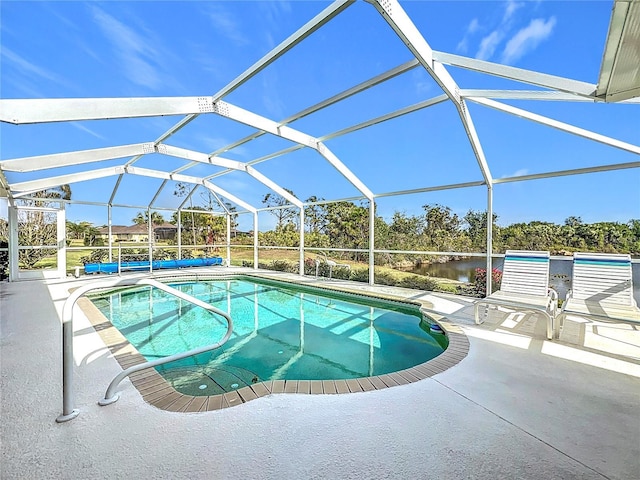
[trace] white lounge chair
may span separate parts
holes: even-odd
[[[479,300],[475,303],[474,316],[476,325],[481,323],[479,310],[481,306],[505,306],[517,310],[543,313],[547,321],[547,338],[552,340],[554,329],[554,320],[557,309],[557,293],[549,287],[549,275],[550,253],[546,251],[534,251],[508,250],[505,255],[501,285],[499,290],[487,297]],[[487,281],[490,281],[491,276],[487,274]]]
[[[618,321],[626,323],[640,323],[640,311],[633,296],[631,255],[625,254],[604,254],[575,252],[573,258],[572,288],[569,292],[556,321],[557,337],[567,315],[575,315],[580,317],[607,321]]]

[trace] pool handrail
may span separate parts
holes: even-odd
[[[112,280],[83,286],[73,291],[64,304],[62,313],[63,329],[63,412],[55,421],[61,423],[74,419],[80,412],[73,407],[73,308],[78,299],[89,291],[120,286],[128,286],[145,285],[152,286],[225,318],[227,322],[227,330],[223,338],[217,343],[129,367],[117,375],[110,383],[105,394],[105,398],[99,401],[99,405],[107,405],[113,403],[119,399],[119,394],[114,395],[114,390],[121,381],[132,373],[166,363],[202,353],[218,348],[228,341],[232,333],[233,325],[231,317],[225,312],[205,302],[151,278],[120,278]]]

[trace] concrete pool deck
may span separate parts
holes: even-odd
[[[147,404],[128,379],[120,383],[121,400],[104,408],[97,405],[107,386],[121,368],[79,307],[75,313],[75,405],[81,412],[75,420],[60,424],[54,421],[62,411],[61,310],[70,289],[101,278],[85,277],[80,279],[0,283],[1,395],[1,446],[0,479],[98,479],[102,478],[179,479],[276,479],[489,478],[640,479],[640,328],[621,324],[590,324],[578,321],[568,322],[559,341],[546,341],[544,322],[535,316],[495,310],[483,325],[473,325],[473,299],[455,296],[305,277],[303,281],[421,300],[433,317],[459,326],[470,342],[468,355],[455,366],[429,378],[394,388],[342,395],[272,394],[232,408],[198,413],[168,412]],[[225,272],[247,272],[251,269],[229,269]]]

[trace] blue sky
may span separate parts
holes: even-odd
[[[211,96],[327,6],[328,1],[252,2],[167,1],[61,2],[3,1],[0,5],[0,90],[2,98]],[[491,61],[597,84],[612,5],[611,1],[473,1],[409,1],[400,3],[434,50]],[[412,59],[411,53],[371,5],[357,2],[224,100],[276,121]],[[375,194],[479,180],[482,176],[455,109],[449,101],[325,143]],[[502,225],[523,221],[542,220],[560,223],[570,215],[580,216],[585,221],[625,221],[640,217],[640,169],[495,185],[494,208]],[[469,102],[469,109],[494,178],[636,161],[638,156]],[[180,116],[16,126],[0,123],[0,160],[153,141],[178,121]],[[398,77],[290,125],[313,136],[321,136],[439,95],[443,92],[422,68],[416,68]],[[313,195],[331,200],[359,195],[357,191],[315,152],[307,148],[256,166],[258,170],[304,200]],[[640,143],[640,105],[507,101],[503,102],[636,145]],[[395,210],[417,215],[424,204],[444,204],[459,214],[486,208],[486,188],[479,187],[379,199],[377,212],[388,219]],[[251,128],[213,115],[203,115],[165,142],[172,145],[210,153],[255,131]],[[243,173],[234,173],[215,178],[216,184],[259,208],[268,189]],[[126,176],[115,199],[116,203],[147,205],[162,181]],[[222,157],[247,162],[291,145],[288,140],[265,136],[226,153]],[[536,88],[456,68],[446,67],[461,88]],[[74,200],[108,201],[116,177],[72,184]],[[66,218],[75,221],[88,220],[100,225],[106,223],[106,209],[69,205]],[[160,169],[180,167],[184,161],[160,155],[147,155],[136,166]],[[10,183],[76,171],[73,167],[32,174],[6,173]],[[175,207],[179,202],[170,183],[157,199],[156,206]],[[114,208],[113,223],[129,225],[137,210]],[[182,172],[195,177],[215,173],[218,169],[204,165]],[[125,159],[82,166],[90,169],[124,164]],[[271,215],[260,214],[261,230],[274,225]],[[251,228],[249,215],[242,215],[241,228]],[[194,203],[206,201],[194,194]]]

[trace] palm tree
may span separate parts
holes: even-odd
[[[135,224],[140,225],[146,225],[148,221],[148,212],[138,212],[136,216],[132,220]],[[151,212],[151,221],[153,225],[161,225],[166,222],[164,218],[161,213],[155,212]]]

